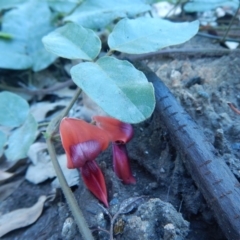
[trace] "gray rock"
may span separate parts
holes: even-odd
[[[125,220],[126,222],[124,231],[121,239],[135,240],[137,235],[138,240],[158,239],[169,240],[181,240],[185,239],[188,234],[189,230],[189,223],[185,220],[183,218],[181,213],[177,212],[175,208],[170,203],[164,202],[158,198],[154,198],[149,200],[148,202],[142,204],[134,215],[125,216]]]

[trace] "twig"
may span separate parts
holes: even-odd
[[[27,88],[17,88],[5,85],[6,84],[0,84],[0,88],[5,90],[28,94],[32,96],[36,96],[43,95],[50,93],[54,93],[52,92],[62,89],[66,87],[68,87],[74,84],[72,80],[72,79],[69,80],[62,83],[56,84],[55,86],[44,89],[40,89],[34,90]]]
[[[227,103],[232,110],[236,113],[240,115],[240,110],[236,108],[233,104],[229,102],[230,103]]]
[[[213,39],[220,40],[220,42],[226,41],[239,42],[240,42],[240,39],[228,38],[225,37],[223,41],[223,37],[210,34],[203,32],[198,32],[197,35],[204,37],[210,38]]]
[[[181,3],[181,0],[178,0],[174,5],[174,7],[170,9],[166,15],[165,14],[165,18],[169,17],[170,13],[173,12],[174,14],[174,12]]]
[[[215,150],[213,146],[208,142],[202,131],[180,105],[169,90],[159,78],[152,72],[144,66],[139,69],[143,71],[148,79],[154,85],[156,100],[156,109],[160,115],[162,124],[167,128],[173,142],[183,157],[184,163],[196,184],[213,211],[216,219],[221,228],[228,239],[240,239],[240,207],[239,203],[240,195],[240,184],[231,171],[225,162],[221,157],[214,154]]]
[[[93,231],[101,231],[107,233],[109,236],[110,234],[108,230],[107,232],[107,230],[100,227],[98,227],[93,229],[91,230]]]
[[[88,240],[94,240],[94,239],[90,230],[85,220],[82,212],[79,207],[77,202],[70,188],[69,188],[60,166],[57,159],[55,150],[52,141],[53,136],[57,127],[58,127],[59,123],[63,117],[67,115],[69,111],[72,107],[75,102],[78,98],[81,92],[81,89],[78,89],[77,93],[76,93],[71,102],[62,112],[62,113],[52,120],[48,126],[46,135],[48,135],[48,138],[46,140],[48,146],[48,150],[55,170],[57,176],[63,192],[64,194],[70,209],[75,220],[82,235],[83,239]]]
[[[74,9],[70,9],[72,10],[67,14],[66,13],[65,18],[66,16],[70,16],[83,2],[83,0],[78,0],[80,1],[76,4],[77,5],[72,8]]]
[[[226,49],[222,49],[216,48],[217,49],[211,48],[206,48],[204,49],[201,48],[197,49],[167,49],[156,52],[148,53],[144,54],[132,55],[134,54],[128,55],[129,54],[125,54],[119,59],[128,59],[131,61],[135,61],[147,59],[159,56],[163,56],[173,54],[180,54],[178,53],[189,55],[194,55],[199,54],[203,55],[216,56],[220,56],[229,54],[233,52],[240,52],[239,49],[231,50]]]

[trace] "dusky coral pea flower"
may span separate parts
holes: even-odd
[[[90,191],[108,207],[107,192],[105,181],[102,172],[99,167],[95,161],[87,161],[83,167],[81,168],[80,169],[84,182]]]
[[[60,133],[63,147],[66,153],[67,157],[67,168],[77,168],[81,171],[82,177],[86,185],[91,192],[101,201],[108,207],[106,184],[102,173],[100,169],[94,159],[104,150],[108,147],[109,137],[105,131],[80,119],[68,118],[63,118],[60,124]]]
[[[107,134],[101,129],[82,120],[73,118],[68,118],[66,117],[61,120],[60,126],[60,133],[62,144],[67,156],[67,167],[71,169],[74,168],[78,168],[83,167],[86,161],[95,159],[100,153],[108,147],[109,142],[109,138]]]
[[[133,135],[133,128],[130,124],[122,122],[114,118],[103,116],[94,116],[93,119],[96,123],[96,125],[108,132],[110,138],[112,142],[119,142],[126,143],[130,141],[132,139]]]
[[[93,119],[96,123],[96,125],[105,130],[108,134],[112,142],[113,156],[113,168],[115,172],[119,179],[120,179],[126,184],[136,183],[136,181],[132,174],[126,147],[126,143],[130,141],[132,139],[133,135],[133,128],[130,124],[126,123],[124,123],[116,119],[110,117],[100,116],[94,116]]]
[[[135,184],[136,182],[135,178],[133,177],[129,163],[129,160],[127,152],[126,145],[125,144],[117,143],[112,143],[113,153],[113,165],[114,171],[118,177],[120,179],[126,184]]]

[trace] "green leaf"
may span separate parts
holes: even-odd
[[[0,110],[1,108],[0,115],[0,125],[2,125],[10,127],[16,127],[21,125],[26,119],[28,115],[29,111],[29,106],[26,100],[13,93],[5,91],[4,91],[0,93]]]
[[[0,39],[0,56],[5,56],[0,58],[0,68],[11,69],[20,70],[24,69],[28,69],[32,67],[32,61],[31,57],[27,55],[22,53],[22,54],[15,51],[10,48],[10,43],[9,46],[7,42],[6,47],[4,43],[3,45]]]
[[[34,118],[30,113],[28,117],[22,126],[15,130],[10,136],[8,140],[8,147],[5,151],[6,158],[10,161],[15,161],[26,157],[30,146],[34,141],[36,137],[37,127],[37,123]]]
[[[4,32],[0,31],[0,38],[2,38],[8,40],[12,39],[14,37],[12,35],[6,32]]]
[[[154,18],[141,17],[133,20],[128,19],[124,19],[118,22],[113,31],[109,36],[108,43],[111,50],[115,50],[126,53],[133,54],[139,54],[157,51],[165,47],[173,45],[180,44],[185,42],[194,36],[198,31],[199,23],[198,21],[181,23],[174,23],[166,20]]]
[[[41,40],[42,37],[51,31],[52,31],[53,27],[51,24],[51,13],[46,2],[44,1],[29,1],[25,3],[17,6],[18,7],[5,13],[2,20],[2,31],[8,33],[14,37],[11,41],[3,39],[0,39],[0,56],[6,56],[6,58],[0,58],[0,68],[19,69],[25,69],[31,66],[35,72],[43,69],[50,65],[57,57],[49,53],[45,50]],[[18,61],[22,56],[23,60]]]
[[[231,7],[235,8],[236,10],[238,8],[239,0],[193,0],[189,2],[187,2],[184,6],[184,10],[188,12],[201,12],[208,11],[215,8],[224,6]]]
[[[100,51],[101,47],[101,42],[99,38],[96,33],[94,33],[91,29],[87,29],[75,23],[67,23],[66,25],[57,29],[46,36],[42,40],[44,45],[47,50],[59,56],[70,59],[77,59],[92,60],[97,57]]]
[[[119,18],[128,17],[126,16],[132,17],[137,14],[145,12],[151,9],[149,5],[145,4],[143,0],[136,0],[132,1],[126,0],[117,0],[119,1],[113,0],[87,0],[82,3],[71,15],[64,18],[65,21],[72,21],[77,23],[85,27],[93,29],[100,29],[105,27],[109,24],[114,20]]]
[[[7,139],[5,134],[1,131],[0,132],[0,158],[2,156],[4,147]]]
[[[143,121],[152,115],[155,105],[154,90],[152,84],[148,82],[144,74],[136,69],[132,64],[127,61],[118,60],[112,57],[104,57],[99,59],[96,63],[81,63],[75,66],[71,69],[71,73],[73,81],[108,114],[124,122],[133,123],[137,123]]]

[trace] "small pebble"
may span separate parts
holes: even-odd
[[[153,183],[149,183],[149,188],[152,189],[156,189],[158,187],[158,183],[156,182],[151,182]]]
[[[76,225],[74,221],[71,217],[70,217],[66,219],[63,225],[62,231],[61,234],[63,239],[70,240],[75,238],[73,237],[77,234],[77,230]]]
[[[109,204],[111,205],[115,205],[119,203],[119,200],[117,198],[113,198],[110,202]]]
[[[160,173],[165,173],[165,172],[164,168],[160,168]]]
[[[167,240],[175,240],[176,238],[176,233],[175,226],[171,223],[169,223],[165,225],[164,228],[164,238],[162,239]]]

